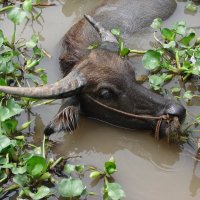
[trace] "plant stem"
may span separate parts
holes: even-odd
[[[45,140],[46,138],[44,134],[42,145],[42,155],[44,159],[45,157]]]
[[[177,50],[175,54],[175,55],[177,67],[180,72],[181,66],[179,56],[179,52]]]
[[[16,24],[14,24],[14,30],[12,36],[12,40],[11,44],[14,50],[15,37],[16,35]]]
[[[145,54],[147,51],[134,50],[130,49],[130,53],[143,54]]]
[[[3,192],[8,192],[12,190],[18,189],[20,186],[18,184],[14,184],[12,185],[11,185],[3,189]]]
[[[10,5],[12,6],[7,6],[0,9],[0,13],[6,11],[7,11],[15,7],[15,5]]]
[[[59,157],[50,167],[50,169],[52,169],[63,160],[63,157]]]

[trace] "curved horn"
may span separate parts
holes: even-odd
[[[95,29],[100,35],[101,37],[103,42],[107,42],[116,43],[118,44],[118,42],[116,38],[114,36],[110,31],[106,30],[105,29],[100,23],[95,21],[94,18],[93,18],[89,15],[84,15],[84,16],[86,19]]]
[[[67,76],[53,84],[47,85],[40,87],[16,87],[4,86],[0,86],[0,92],[4,92],[5,93],[14,95],[19,96],[34,98],[41,99],[59,99],[69,97],[74,95],[78,93],[78,92],[82,87],[86,85],[86,80],[83,75],[79,73],[76,71],[71,71]]]

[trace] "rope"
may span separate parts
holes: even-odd
[[[155,137],[158,141],[159,139],[160,127],[163,120],[165,120],[169,122],[171,119],[169,115],[168,114],[159,116],[143,115],[139,115],[126,112],[111,107],[106,105],[95,99],[92,96],[88,95],[87,96],[88,98],[97,104],[107,109],[124,115],[135,118],[140,119],[149,119],[158,120],[156,126],[155,133]]]

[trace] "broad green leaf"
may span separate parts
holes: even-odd
[[[34,34],[33,36],[32,34],[31,40],[27,42],[26,41],[26,45],[28,48],[32,48],[36,47],[37,43],[38,44],[39,37],[38,36]]]
[[[107,183],[106,186],[106,190],[108,194],[108,196],[109,196],[111,200],[119,200],[125,197],[125,194],[120,185],[116,183]]]
[[[183,95],[183,98],[187,101],[191,100],[193,97],[193,95],[191,91],[190,90],[186,91]]]
[[[8,14],[8,18],[15,24],[18,25],[22,23],[26,17],[27,16],[26,12],[22,10],[22,9],[18,7],[14,7]]]
[[[195,33],[190,33],[188,36],[184,37],[180,40],[180,43],[186,46],[189,46],[191,41],[194,39],[195,35]]]
[[[184,21],[180,21],[176,23],[175,22],[174,29],[175,29],[177,34],[184,35],[186,32],[186,22]]]
[[[47,166],[46,160],[41,156],[34,155],[36,156],[33,156],[29,159],[28,160],[26,163],[27,168],[27,172],[34,178],[39,178],[42,174],[46,172]]]
[[[155,29],[160,29],[162,26],[163,22],[161,18],[157,18],[155,19],[154,19],[151,25],[152,28]]]
[[[195,56],[195,58],[200,59],[200,49],[199,49],[197,50],[196,50],[194,54]]]
[[[17,124],[18,126],[18,121],[15,119],[9,119],[5,120],[2,124],[2,126],[8,135],[9,134],[14,133],[16,130]]]
[[[159,52],[152,50],[148,50],[145,54],[142,59],[143,64],[146,69],[153,70],[159,67],[161,63],[161,54]]]
[[[85,188],[84,188],[81,180],[79,179],[75,179],[70,178],[66,179],[62,179],[58,184],[58,190],[59,194],[63,197],[67,197],[71,198],[73,197],[77,197],[81,196],[81,195],[83,192]]]
[[[69,175],[75,171],[75,165],[67,164],[64,166],[64,172],[68,175]]]
[[[37,192],[35,193],[33,193],[29,190],[27,191],[29,195],[31,198],[31,199],[36,200],[38,200],[43,199],[43,198],[48,196],[50,192],[50,189],[48,187],[44,186],[40,186],[37,190]]]
[[[25,0],[22,6],[24,11],[26,11],[31,12],[32,10],[32,0]]]
[[[152,75],[150,76],[149,77],[149,82],[152,89],[156,90],[160,90],[161,86],[161,84],[162,86],[165,80],[162,76],[156,75]]]
[[[1,106],[0,107],[0,121],[2,122],[6,120],[7,118],[8,120],[10,116],[9,115],[9,109],[5,107]]]
[[[28,182],[28,176],[25,174],[18,174],[13,177],[13,181],[22,187],[26,185]]]
[[[4,135],[0,135],[0,152],[4,149],[10,145],[11,145],[11,141],[8,137]]]
[[[6,86],[7,84],[5,79],[1,78],[0,79],[0,85],[2,86]]]
[[[163,28],[161,31],[161,33],[162,37],[166,40],[171,41],[175,40],[175,37],[176,35],[174,31],[167,28]]]
[[[112,28],[111,33],[116,36],[120,36],[121,32],[120,34],[120,29],[116,28],[117,29],[113,29]]]
[[[3,165],[8,163],[9,162],[8,159],[2,156],[0,156],[0,165]]]
[[[24,174],[25,173],[27,169],[26,166],[22,166],[24,167],[13,167],[11,170],[13,174]]]
[[[107,162],[105,162],[104,169],[106,173],[106,174],[110,175],[116,172],[117,171],[115,161],[112,159],[111,159]]]
[[[186,6],[186,10],[190,12],[196,12],[197,10],[197,6],[193,3],[195,2],[189,1],[188,2]]]
[[[13,99],[9,99],[7,102],[7,107],[3,106],[0,106],[0,121],[2,122],[16,115],[20,114],[23,110]]]
[[[20,105],[15,102],[14,99],[9,99],[7,103],[7,108],[9,109],[10,117],[20,114],[23,110],[24,109],[21,109]]]

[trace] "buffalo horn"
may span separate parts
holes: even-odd
[[[114,36],[110,31],[106,30],[105,29],[100,23],[95,21],[94,18],[93,18],[89,15],[84,15],[84,16],[86,19],[95,29],[100,35],[102,40],[102,42],[107,42],[116,43],[118,44],[117,40]]]
[[[83,75],[82,75],[76,71],[71,71],[67,76],[53,84],[47,85],[40,87],[18,87],[4,86],[0,86],[0,92],[3,92],[9,94],[18,96],[34,98],[39,99],[59,99],[68,97],[73,96],[78,93],[79,90],[86,84],[86,80]]]

